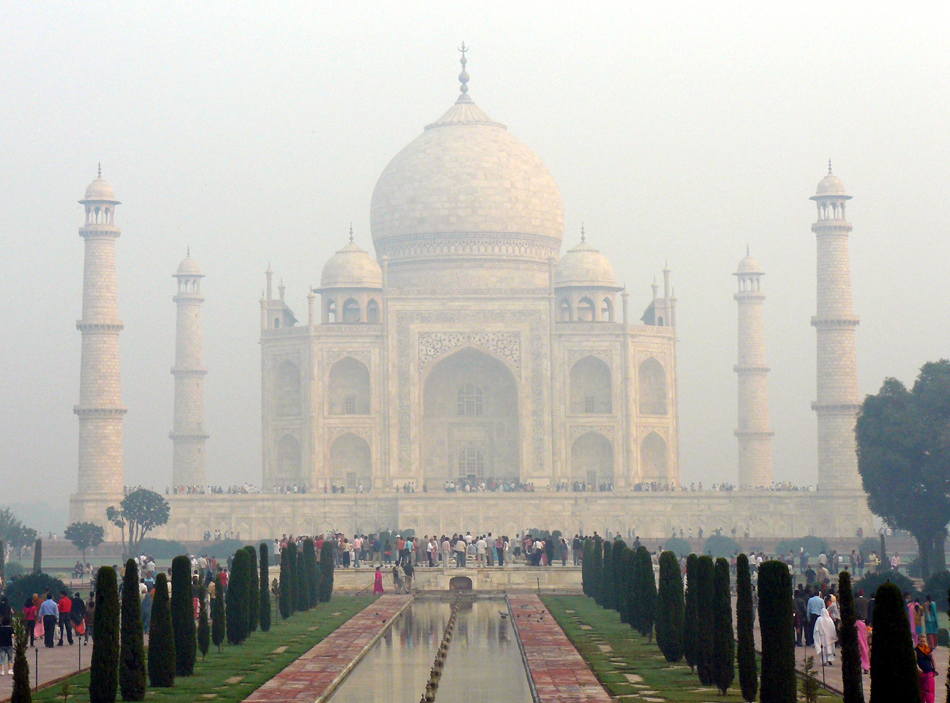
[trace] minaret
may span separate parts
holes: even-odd
[[[172,298],[177,306],[176,349],[175,365],[171,371],[175,379],[175,396],[173,428],[169,435],[173,442],[173,465],[172,480],[174,486],[204,486],[206,482],[205,443],[208,437],[204,427],[204,377],[207,372],[203,365],[201,325],[201,305],[205,299],[201,295],[200,287],[203,276],[195,260],[190,258],[190,249],[173,276],[177,281],[177,294]]]
[[[738,291],[734,296],[738,304],[738,362],[734,369],[738,376],[738,427],[735,434],[738,439],[738,484],[740,489],[767,487],[772,484],[771,432],[767,385],[767,375],[770,370],[766,363],[762,306],[765,296],[761,289],[762,270],[747,248],[747,255],[739,262],[737,271]]]
[[[115,243],[121,232],[114,224],[114,207],[119,204],[112,188],[102,179],[100,166],[98,177],[87,187],[84,200],[78,201],[85,206],[85,223],[78,231],[84,241],[83,318],[76,323],[82,337],[79,403],[73,409],[79,419],[78,494],[71,502],[71,520],[89,520],[103,522],[104,516],[93,503],[111,502],[121,497],[123,490],[123,458],[122,425],[126,411],[121,402],[119,338],[123,325],[118,318]]]
[[[811,227],[817,238],[817,315],[812,318],[812,324],[817,330],[817,400],[812,406],[818,417],[818,486],[821,491],[860,491],[861,483],[858,472],[854,432],[856,413],[859,407],[855,343],[855,330],[859,319],[853,314],[849,256],[849,235],[853,227],[845,218],[846,201],[850,200],[840,179],[833,175],[830,160],[828,174],[819,182],[816,194],[810,198],[817,203],[818,221]]]

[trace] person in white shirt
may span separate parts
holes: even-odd
[[[475,544],[476,552],[476,560],[478,566],[485,566],[485,562],[487,543],[483,537],[479,537]]]

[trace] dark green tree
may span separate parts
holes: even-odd
[[[4,542],[0,539],[0,580],[3,580],[5,583],[5,547]]]
[[[599,604],[602,608],[613,608],[614,594],[613,588],[614,584],[613,549],[611,540],[605,540],[603,544],[602,563],[602,575]]]
[[[842,677],[844,696],[844,703],[865,703],[858,638],[855,624],[857,619],[854,607],[854,601],[850,574],[846,571],[839,573],[838,588],[838,597],[840,609],[839,639],[841,650]]]
[[[878,394],[866,396],[858,414],[855,430],[859,469],[870,509],[890,526],[910,532],[918,543],[922,577],[926,580],[932,571],[946,570],[945,545],[950,513],[950,444],[947,440],[947,428],[950,423],[950,359],[924,363],[911,391],[895,378],[886,378]]]
[[[112,567],[104,566],[98,570],[96,582],[94,624],[94,641],[90,669],[89,698],[91,703],[114,703],[117,695],[120,648],[118,583],[116,571]]]
[[[713,606],[714,598],[714,565],[711,557],[704,555],[699,557],[697,571],[697,598],[696,602],[697,624],[697,668],[700,681],[703,685],[711,685],[715,684],[713,662],[713,652],[714,642],[713,638],[714,624]]]
[[[260,618],[260,628],[262,632],[268,632],[271,625],[271,614],[269,568],[269,563],[268,548],[266,543],[261,543],[259,549],[260,558],[259,563],[259,584],[260,602],[259,606]]]
[[[635,559],[634,551],[624,545],[617,560],[618,588],[618,608],[622,623],[630,624],[632,615],[633,596]]]
[[[718,557],[715,563],[714,574],[713,614],[714,621],[713,634],[713,674],[714,682],[721,694],[725,695],[734,679],[735,673],[735,646],[730,589],[730,564],[724,557]]]
[[[137,566],[133,559],[129,559],[125,566],[121,602],[122,617],[121,623],[119,675],[119,688],[123,701],[143,701],[146,693],[146,662],[144,648],[144,638],[139,587],[139,578]]]
[[[590,571],[592,544],[591,538],[588,537],[583,540],[581,565],[582,567],[582,591],[584,595],[590,597],[591,595]]]
[[[217,648],[219,653],[226,634],[226,612],[224,603],[225,599],[225,593],[223,573],[219,573],[216,578],[215,587],[215,597],[212,602],[212,629],[211,634],[212,642]]]
[[[306,538],[303,544],[303,558],[306,583],[306,589],[308,593],[308,599],[311,606],[316,606],[320,601],[319,576],[314,541],[310,538]]]
[[[880,534],[880,539],[879,558],[880,562],[878,565],[878,572],[884,572],[890,569],[889,561],[886,552],[886,544],[883,530]]]
[[[197,630],[197,646],[202,656],[203,662],[210,647],[210,626],[208,613],[207,596],[207,592],[205,586],[205,582],[203,579],[199,581],[199,616]]]
[[[226,629],[228,642],[234,645],[239,645],[247,638],[249,630],[249,559],[247,553],[244,549],[239,549],[233,557],[231,576],[226,595]]]
[[[699,585],[698,568],[698,557],[692,552],[687,558],[684,618],[683,648],[686,661],[693,672],[698,663],[698,632],[697,593]]]
[[[193,675],[196,656],[196,635],[195,630],[190,557],[181,554],[172,560],[172,582],[170,609],[175,641],[175,653],[176,657],[175,672],[177,677],[185,677]]]
[[[42,538],[37,538],[34,545],[33,566],[33,573],[36,574],[42,573]]]
[[[320,591],[320,602],[329,602],[332,596],[334,585],[334,564],[332,544],[329,540],[324,542],[321,549],[320,562],[320,581],[319,585]]]
[[[664,551],[659,558],[659,587],[657,600],[656,637],[657,644],[667,661],[673,663],[678,662],[683,655],[684,597],[682,577],[677,559],[673,551]]]
[[[873,615],[874,637],[871,653],[871,672],[870,703],[889,703],[897,701],[921,701],[919,677],[906,607],[900,591],[894,584],[885,583],[876,591]]]
[[[249,568],[249,633],[253,633],[258,629],[260,621],[260,592],[258,567],[257,558],[257,551],[252,544],[244,548],[248,552]]]
[[[20,616],[14,622],[14,652],[12,689],[10,703],[31,703],[32,699],[29,676],[29,665],[27,655],[27,651],[29,644],[29,634],[26,623]]]
[[[750,703],[755,701],[758,691],[758,667],[755,649],[754,634],[754,617],[753,598],[749,560],[745,554],[740,554],[737,559],[736,570],[736,602],[737,658],[740,688],[743,700]]]
[[[167,576],[163,573],[157,573],[155,584],[149,637],[148,666],[149,684],[154,688],[168,688],[174,686],[176,663],[175,641],[170,609]],[[97,640],[99,636],[98,627],[95,633]],[[98,622],[99,610],[96,614]]]
[[[591,540],[590,571],[590,587],[589,596],[599,603],[602,573],[603,546],[601,536],[596,536]]]
[[[86,562],[86,553],[87,549],[98,547],[103,541],[104,537],[104,530],[102,526],[87,522],[74,522],[67,527],[64,533],[65,538],[71,542],[77,549],[81,551],[83,562]]]
[[[636,610],[637,618],[636,629],[643,635],[648,637],[648,642],[652,642],[656,611],[657,591],[651,556],[646,547],[640,546],[636,552],[636,572],[637,586],[635,590],[635,596],[637,600]]]
[[[295,609],[298,611],[305,611],[309,610],[311,606],[310,599],[310,590],[307,575],[306,555],[303,546],[296,556],[295,583]]]
[[[760,637],[762,642],[760,700],[772,703],[796,703],[795,645],[793,621],[792,585],[788,568],[782,561],[766,561],[759,567],[758,575]]]
[[[128,493],[120,503],[119,508],[111,506],[106,510],[107,519],[120,529],[124,546],[128,555],[136,554],[141,541],[153,528],[166,524],[170,514],[170,507],[167,501],[157,492],[141,488]]]
[[[622,612],[622,600],[624,600],[622,589],[622,583],[625,579],[621,562],[622,554],[626,546],[623,540],[618,539],[613,542],[611,557],[611,562],[613,565],[613,578],[610,585],[611,591],[611,607],[619,613]]]
[[[295,592],[294,583],[296,571],[296,549],[295,544],[291,541],[284,548],[281,553],[280,566],[279,607],[282,618],[287,619],[293,614],[295,606]]]

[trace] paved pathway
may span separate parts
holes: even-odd
[[[611,698],[560,627],[536,595],[510,595],[509,600],[531,673],[541,703],[609,703]]]
[[[319,703],[326,700],[346,677],[362,656],[378,639],[411,602],[411,596],[383,595],[340,627],[248,697],[247,702],[287,703],[304,701]]]
[[[28,659],[30,670],[30,682],[32,687],[36,686],[38,673],[39,686],[89,668],[92,652],[92,642],[81,647],[81,652],[74,633],[74,644],[70,646],[64,642],[64,647],[45,648],[41,640],[37,642],[38,648],[28,648]],[[0,676],[0,701],[8,701],[11,694],[12,688],[12,675]]]

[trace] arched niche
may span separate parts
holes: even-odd
[[[329,375],[329,389],[328,398],[330,415],[368,415],[371,411],[371,391],[369,370],[364,364],[352,357],[347,356],[337,362],[331,367]]]
[[[379,303],[374,299],[370,299],[367,304],[366,315],[366,321],[369,323],[378,323],[380,315]]]
[[[572,366],[570,372],[570,396],[571,400],[570,409],[571,414],[612,414],[612,378],[610,369],[604,361],[594,356],[585,356]]]
[[[641,364],[639,370],[639,413],[647,415],[667,415],[668,410],[666,374],[662,365],[652,356]]]
[[[357,300],[350,298],[343,303],[342,312],[342,322],[347,323],[357,323],[361,321],[361,312],[359,303]]]
[[[365,490],[372,486],[372,451],[368,442],[355,434],[348,432],[337,438],[330,447],[329,481],[334,486],[345,486],[347,490],[356,490],[361,484]]]
[[[582,483],[591,484],[595,490],[607,485],[614,485],[614,456],[613,445],[609,440],[599,433],[591,431],[580,436],[573,443],[571,450],[572,481]]]
[[[301,466],[302,468],[300,442],[290,434],[285,434],[278,440],[276,450],[277,457],[275,481],[282,486],[291,485],[295,483],[302,483]]]
[[[298,366],[289,360],[285,360],[278,366],[276,374],[276,411],[278,416],[295,416],[301,414],[301,374]]]
[[[564,299],[560,301],[559,314],[559,322],[572,322],[572,312],[570,300]]]
[[[584,297],[578,302],[577,309],[577,320],[581,322],[590,322],[595,320],[595,312],[596,310],[594,302],[588,297]]]
[[[663,438],[655,432],[651,432],[644,438],[640,448],[640,464],[642,481],[649,482],[669,483],[669,460],[667,444]]]
[[[487,353],[473,348],[463,348],[438,361],[425,377],[422,396],[423,414],[421,450],[424,477],[431,488],[440,487],[445,480],[458,480],[461,467],[478,467],[480,452],[484,478],[520,480],[520,466],[519,389],[513,373],[504,363]]]

